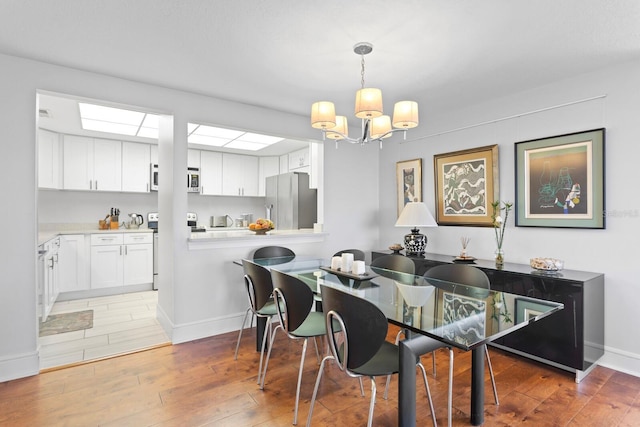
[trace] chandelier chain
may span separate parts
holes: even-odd
[[[364,73],[365,75],[365,63],[364,54],[361,54],[361,88],[364,88],[365,86]]]

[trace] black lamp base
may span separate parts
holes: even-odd
[[[425,249],[427,244],[427,237],[419,232],[418,228],[413,228],[410,234],[405,235],[404,239],[406,252],[407,256],[421,256],[425,253]]]

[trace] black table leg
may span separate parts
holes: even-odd
[[[418,336],[414,335],[413,338],[400,341],[399,346],[399,355],[400,359],[398,393],[399,406],[398,411],[398,423],[399,427],[416,427],[416,370],[417,356],[428,353],[441,346],[441,344],[434,340],[425,336]]]
[[[262,346],[262,341],[265,331],[267,318],[263,317],[256,317],[256,351],[260,353]]]
[[[472,373],[471,396],[471,424],[475,426],[483,425],[484,421],[484,375],[485,353],[484,346],[480,346],[472,350]]]

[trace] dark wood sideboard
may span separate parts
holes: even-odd
[[[484,271],[490,279],[492,289],[529,297],[564,303],[564,310],[490,343],[492,346],[524,356],[575,373],[577,383],[586,376],[604,353],[604,275],[599,273],[571,270],[565,270],[552,274],[536,271],[526,264],[505,263],[503,269],[498,270],[492,260],[477,260],[472,264]],[[416,265],[416,275],[422,275],[433,266],[453,262],[454,256],[427,253],[424,257],[410,257]],[[372,260],[380,256],[392,253],[391,251],[372,251]]]

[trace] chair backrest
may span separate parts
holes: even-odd
[[[462,284],[476,289],[461,292],[459,288],[456,289],[456,292],[479,298],[485,298],[489,295],[490,287],[490,281],[487,275],[483,271],[476,267],[470,265],[454,264],[444,264],[430,268],[423,276],[429,283],[438,288],[453,288],[457,284]],[[430,278],[438,280],[429,281]],[[444,281],[449,283],[443,283],[438,281]]]
[[[364,252],[358,249],[346,249],[335,253],[333,256],[340,256],[344,253],[352,253],[354,256],[354,260],[359,260],[363,261],[365,260],[365,256]]]
[[[313,296],[313,292],[309,286],[299,279],[290,275],[275,270],[271,270],[272,279],[274,290],[274,296],[280,322],[286,333],[294,331],[301,325],[308,316],[311,310],[314,301]]]
[[[361,366],[367,362],[376,354],[386,337],[388,325],[386,316],[375,305],[368,301],[332,287],[321,285],[321,291],[329,341],[331,351],[341,369],[352,370]],[[338,336],[344,336],[344,341],[339,340]],[[340,331],[335,327],[339,325]]]
[[[414,282],[415,266],[414,262],[409,258],[402,255],[392,254],[376,257],[371,264],[371,269],[377,274],[407,284],[411,284]]]
[[[264,307],[265,304],[270,301],[273,291],[273,285],[270,271],[264,267],[247,260],[243,260],[244,278],[249,300],[253,311],[257,311]]]
[[[264,246],[257,249],[253,254],[253,259],[276,258],[278,259],[273,261],[268,264],[283,264],[292,260],[297,256],[291,249],[280,246]]]

